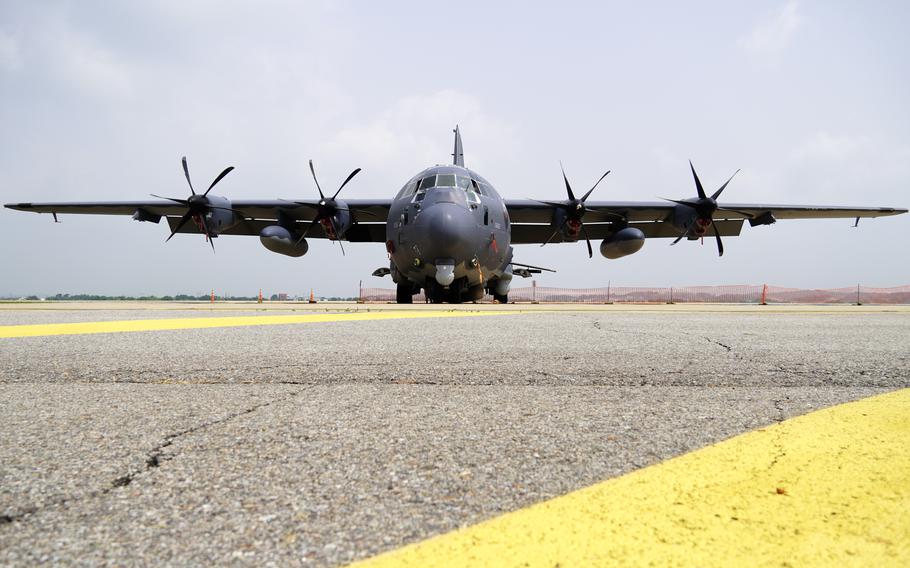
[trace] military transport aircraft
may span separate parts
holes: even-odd
[[[397,286],[397,303],[409,303],[422,288],[430,302],[480,301],[487,292],[500,302],[507,301],[513,274],[525,277],[545,269],[514,262],[512,244],[545,244],[585,240],[590,258],[593,254],[591,239],[600,239],[600,254],[612,260],[638,252],[648,238],[699,240],[707,235],[715,238],[719,256],[724,254],[722,237],[738,236],[745,220],[752,226],[773,224],[779,219],[834,218],[877,217],[905,213],[907,209],[717,203],[733,176],[709,196],[690,162],[698,196],[656,202],[587,201],[608,170],[589,190],[578,198],[563,171],[567,200],[504,200],[484,177],[465,167],[461,135],[456,126],[452,165],[436,165],[413,176],[392,199],[339,199],[340,192],[361,169],[355,169],[332,195],[322,192],[311,160],[309,165],[320,199],[294,200],[233,200],[209,193],[234,167],[224,169],[202,194],[193,188],[185,156],[181,163],[192,194],[186,198],[160,197],[155,201],[26,203],[6,204],[7,208],[41,213],[62,214],[130,215],[137,221],[158,223],[164,216],[171,230],[168,241],[177,233],[203,234],[214,250],[213,239],[221,235],[257,235],[267,250],[292,257],[302,257],[308,250],[307,238],[324,238],[340,242],[385,242],[390,267],[375,270],[374,276],[390,275]]]

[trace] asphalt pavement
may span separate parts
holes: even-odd
[[[0,565],[97,563],[335,565],[366,557],[623,474],[789,417],[910,385],[910,312],[906,308],[636,307],[508,306],[508,313],[478,317],[400,319],[0,339]],[[214,313],[205,307],[76,305],[47,309],[0,307],[0,326],[88,321],[258,315],[257,306],[226,306]],[[327,309],[289,305],[283,311]],[[330,310],[384,309],[351,305]],[[498,311],[496,305],[460,309]]]

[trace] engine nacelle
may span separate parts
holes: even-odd
[[[264,247],[273,252],[293,257],[300,257],[306,254],[308,250],[308,245],[305,239],[298,243],[289,230],[279,225],[271,225],[262,229],[260,233],[260,241]]]
[[[350,210],[345,202],[341,200],[336,200],[335,202],[337,209],[332,216],[332,223],[329,223],[327,218],[321,223],[322,227],[328,238],[333,239],[342,239],[353,224],[352,216]]]
[[[208,198],[208,204],[213,207],[206,213],[206,223],[210,232],[214,235],[218,235],[223,231],[237,224],[240,219],[231,209],[231,201],[225,197],[210,195]]]
[[[640,250],[644,244],[645,240],[645,235],[640,229],[632,227],[628,227],[621,230],[604,240],[600,246],[600,251],[603,256],[609,259],[617,259],[634,253]]]

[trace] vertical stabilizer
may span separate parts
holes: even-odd
[[[455,136],[453,157],[454,161],[453,160],[454,165],[464,167],[464,159],[462,141],[459,128],[456,124],[454,131]]]

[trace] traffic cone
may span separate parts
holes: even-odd
[[[313,289],[311,289],[311,291],[309,299],[309,303],[311,304],[315,304],[317,303],[314,295]]]

